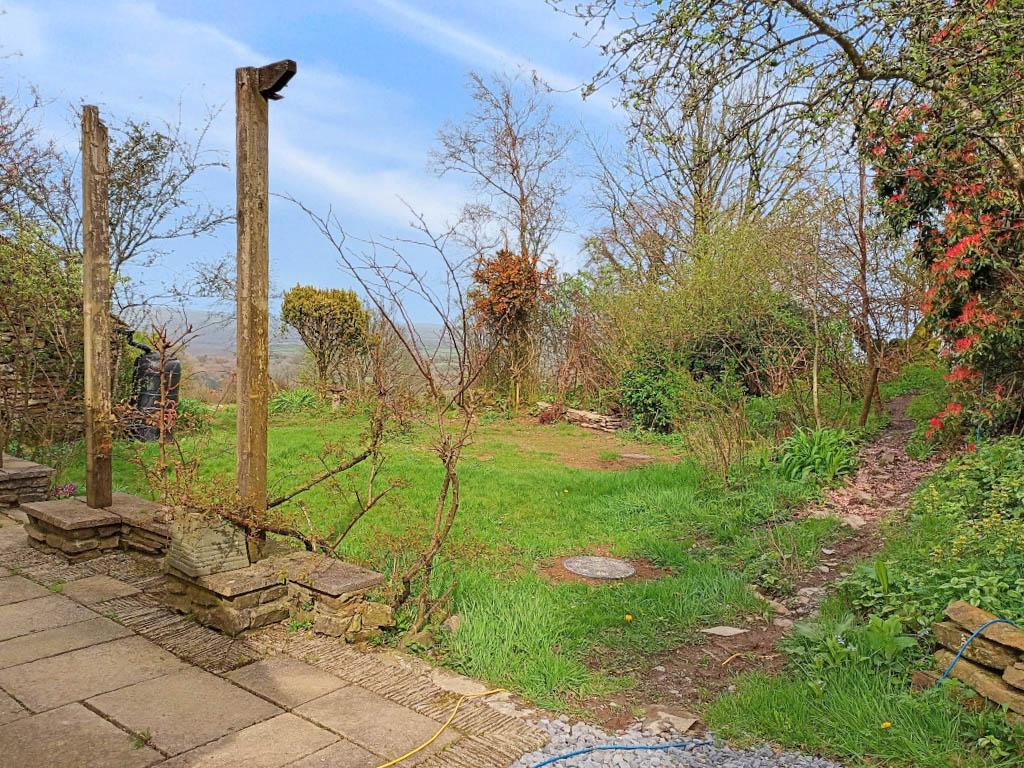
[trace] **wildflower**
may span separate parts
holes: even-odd
[[[624,621],[627,622],[631,622],[633,621],[633,617],[632,615],[627,613],[624,617]]]
[[[892,724],[891,722],[887,721],[886,721],[882,723],[880,727],[885,730],[887,730],[891,728]]]

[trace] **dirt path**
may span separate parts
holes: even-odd
[[[841,540],[822,550],[818,565],[799,575],[792,594],[777,601],[768,599],[776,614],[769,622],[758,616],[748,616],[736,626],[747,631],[730,637],[709,636],[702,644],[681,647],[656,655],[648,669],[634,671],[641,682],[637,688],[611,701],[593,702],[592,711],[606,728],[626,728],[636,717],[637,702],[645,702],[648,715],[659,710],[684,716],[728,690],[738,674],[755,670],[777,672],[785,665],[785,657],[777,649],[778,641],[792,628],[793,622],[814,612],[830,583],[849,574],[853,564],[873,554],[882,546],[877,524],[889,515],[906,507],[916,486],[942,463],[941,456],[919,462],[906,454],[906,445],[914,430],[914,422],[905,415],[911,396],[891,400],[886,409],[891,422],[875,439],[859,449],[860,466],[843,486],[827,491],[821,502],[794,513],[794,519],[836,516],[846,524]]]

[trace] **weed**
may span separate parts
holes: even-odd
[[[48,586],[48,589],[52,592],[58,594],[62,593],[66,585],[66,581],[62,580],[57,580]]]
[[[130,737],[133,750],[134,749],[141,749],[147,746],[152,741],[152,734],[150,729],[143,729],[145,730],[132,732]]]
[[[779,450],[780,455],[779,464],[782,475],[789,480],[805,480],[814,479],[824,483],[831,483],[841,476],[853,471],[857,467],[856,447],[852,436],[845,430],[826,428],[812,431],[802,430],[794,434],[783,443]]]

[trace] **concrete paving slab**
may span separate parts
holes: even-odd
[[[289,713],[285,713],[226,736],[214,742],[182,754],[163,764],[160,768],[280,768],[338,741],[336,735]]]
[[[342,739],[336,743],[297,761],[288,765],[287,768],[377,768],[382,762],[380,757],[346,740]]]
[[[0,527],[0,551],[28,547],[27,536],[22,525],[16,522],[6,519]]]
[[[61,595],[52,594],[47,596],[21,602],[0,606],[0,641],[27,634],[94,618],[95,613]]]
[[[49,590],[42,586],[21,576],[16,575],[0,578],[0,605],[5,605],[39,597],[43,597],[50,594]]]
[[[360,746],[388,759],[397,757],[423,743],[437,732],[441,724],[358,686],[348,686],[298,707],[295,712],[335,732]],[[441,749],[457,739],[460,734],[449,728],[431,745],[434,750]],[[422,753],[416,757],[427,757]]]
[[[0,725],[11,722],[29,714],[17,701],[7,694],[0,690]]]
[[[147,747],[134,747],[130,736],[80,704],[74,703],[54,710],[21,719],[0,727],[0,755],[16,756],[10,765],[19,768],[144,768],[160,761],[162,755]]]
[[[126,628],[104,617],[97,617],[88,620],[7,640],[0,643],[0,669],[25,663],[121,638],[131,636],[132,632]]]
[[[64,586],[62,594],[78,602],[85,604],[93,604],[116,598],[137,594],[141,590],[131,585],[106,575],[97,575],[71,582]]]
[[[140,637],[129,637],[0,670],[0,686],[35,712],[43,711],[177,671],[186,666],[180,660],[153,643]],[[133,730],[144,730],[144,726]]]
[[[126,729],[135,732],[149,732],[152,736],[150,744],[172,757],[282,713],[279,708],[212,674],[196,668],[190,668],[175,673],[129,686],[89,699],[89,705]]]
[[[288,656],[278,655],[265,660],[256,662],[223,675],[245,688],[272,701],[282,707],[290,709],[348,685],[344,680]]]

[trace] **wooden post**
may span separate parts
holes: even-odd
[[[112,504],[112,441],[111,303],[108,188],[109,182],[108,149],[108,133],[96,106],[83,107],[82,123],[83,251],[84,348],[85,400],[85,428],[87,457],[86,498],[89,508],[103,508]]]
[[[267,455],[269,269],[268,100],[281,98],[278,93],[296,72],[295,61],[285,60],[261,68],[249,67],[236,69],[237,257],[236,293],[237,307],[237,416],[236,475],[238,496],[243,508],[257,516],[266,511]]]

